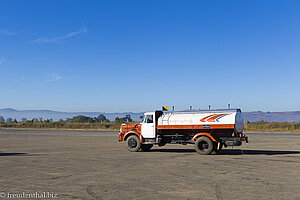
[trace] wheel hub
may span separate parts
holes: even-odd
[[[203,141],[204,142],[199,143],[199,149],[202,151],[207,151],[209,146],[208,143],[207,143]]]
[[[137,142],[133,139],[130,139],[129,141],[129,145],[131,148],[135,148],[137,146]]]

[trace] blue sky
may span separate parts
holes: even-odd
[[[115,112],[132,111],[137,112],[157,109],[164,105],[174,105],[177,110],[186,109],[191,105],[195,108],[207,109],[209,103],[214,108],[226,108],[228,103],[245,111],[277,111],[300,110],[300,65],[300,1],[255,0],[185,1],[166,0],[160,1],[149,0],[123,1],[27,1],[1,0],[0,5],[0,95],[0,108],[31,109],[49,109],[61,111],[92,111]]]

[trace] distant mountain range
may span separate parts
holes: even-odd
[[[259,111],[255,112],[243,112],[244,121],[247,122],[247,121],[252,122],[256,122],[262,120],[263,120],[267,122],[300,122],[300,111],[279,112],[264,112]]]
[[[125,112],[123,113],[114,113],[94,112],[63,112],[48,110],[17,110],[9,108],[4,108],[6,109],[0,109],[0,116],[2,116],[6,119],[9,118],[16,119],[19,121],[23,118],[30,119],[34,118],[38,118],[39,119],[40,117],[44,119],[52,119],[55,121],[57,121],[61,119],[66,120],[64,119],[75,117],[73,116],[82,115],[92,117],[96,117],[100,115],[100,114],[104,114],[108,120],[109,119],[111,121],[115,120],[116,117],[125,117],[126,115],[130,115],[133,120],[136,121],[140,121],[140,116],[144,114],[142,113]]]
[[[91,117],[96,117],[100,114],[104,114],[109,120],[113,121],[117,117],[123,117],[129,114],[134,121],[140,121],[140,116],[144,114],[142,112],[138,113],[129,112],[117,113],[92,112],[63,112],[48,110],[17,110],[9,108],[0,109],[0,116],[2,116],[6,119],[8,118],[17,119],[19,122],[23,118],[30,119],[35,118],[52,119],[56,121],[63,119],[71,118],[78,115],[83,115]],[[247,121],[254,122],[258,121],[263,120],[267,122],[284,122],[282,121],[291,122],[300,122],[300,111],[280,112],[265,112],[258,111],[254,112],[243,112],[244,121],[247,122]]]

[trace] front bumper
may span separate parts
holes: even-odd
[[[124,141],[124,137],[123,133],[119,133],[118,141],[120,142]]]

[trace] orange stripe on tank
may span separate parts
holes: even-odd
[[[206,118],[207,119],[214,116],[216,114],[212,114],[212,115],[207,116],[199,120],[202,122],[206,122]]]
[[[222,116],[227,115],[225,114],[216,114],[216,115],[208,119],[207,118],[207,122],[215,122],[217,118],[221,117]]]

